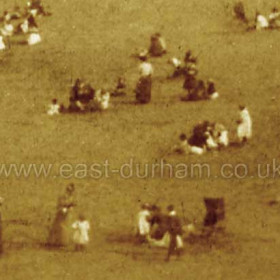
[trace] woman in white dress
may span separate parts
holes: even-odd
[[[75,244],[75,250],[78,251],[84,250],[86,245],[89,243],[89,235],[88,233],[90,229],[90,225],[88,221],[85,219],[84,215],[80,215],[78,220],[76,221],[72,224],[72,228],[74,229],[73,240]]]
[[[248,109],[244,106],[239,106],[240,112],[240,117],[238,121],[237,120],[238,125],[237,130],[237,134],[239,142],[245,142],[249,140],[252,136],[252,122]]]
[[[140,242],[144,242],[147,241],[147,237],[149,236],[151,227],[149,220],[149,219],[151,216],[151,214],[149,210],[149,205],[147,204],[143,204],[145,205],[142,205],[141,209],[138,214],[137,219],[137,227],[138,225],[137,233]]]

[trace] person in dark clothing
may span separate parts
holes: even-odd
[[[196,64],[197,62],[197,58],[192,55],[192,51],[190,50],[188,50],[185,55],[184,61],[187,66],[189,63],[193,63]]]
[[[234,10],[233,8],[236,18],[238,19],[245,23],[248,23],[248,19],[246,18],[244,5],[243,2],[239,1],[241,2],[237,2],[234,6]]]
[[[149,221],[151,225],[151,238],[158,240],[162,239],[167,230],[167,226],[166,219],[167,221],[167,216],[162,213],[160,207],[156,206],[157,205],[152,205],[151,210],[152,215]]]
[[[189,144],[193,146],[203,147],[207,144],[206,143],[207,138],[205,134],[206,132],[211,130],[212,124],[207,121],[203,121],[205,122],[201,122],[196,125],[193,130],[193,133],[189,140]]]
[[[195,89],[197,85],[197,83],[196,76],[192,74],[188,73],[187,73],[185,77],[185,82],[184,80],[183,88],[187,90],[187,94],[188,94],[187,96],[192,94],[192,93]],[[187,97],[183,99],[188,99]],[[185,101],[187,100],[182,100]]]
[[[173,205],[169,205],[167,208],[168,211],[167,228],[170,235],[170,242],[166,259],[164,260],[169,261],[171,256],[172,255],[176,253],[178,258],[180,256],[182,248],[183,248],[182,233],[182,228],[180,220],[176,213]]]
[[[111,96],[117,97],[118,96],[122,96],[126,95],[125,88],[126,90],[126,82],[124,77],[119,77],[117,85],[115,89],[111,94]]]

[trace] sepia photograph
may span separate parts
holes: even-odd
[[[280,101],[280,2],[275,0],[80,0],[0,0],[0,72],[1,88],[0,133],[1,137],[0,180],[0,278],[4,280],[117,280],[280,280]]]

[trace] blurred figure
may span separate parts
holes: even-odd
[[[191,154],[202,155],[205,151],[205,149],[203,147],[193,146],[189,144],[186,134],[182,133],[179,137],[179,145],[175,146],[174,151],[180,154],[186,154],[184,155]]]
[[[100,89],[96,91],[95,96],[93,100],[94,104],[93,109],[99,110],[103,111],[108,109],[109,108],[110,96],[110,92],[103,89]]]
[[[31,46],[31,45],[35,45],[41,42],[41,36],[40,36],[38,28],[34,27],[30,28],[29,26],[29,34],[27,40],[27,44]]]
[[[267,18],[259,13],[260,12],[256,12],[256,19],[255,26],[256,30],[263,30],[268,28],[269,26],[269,24]]]
[[[228,132],[222,124],[218,123],[216,123],[214,127],[213,136],[217,143],[220,148],[223,147],[227,147],[229,145]]]
[[[189,64],[196,64],[197,62],[197,58],[194,56],[193,55],[191,50],[188,50],[185,54],[184,62],[187,67]]]
[[[6,20],[4,23],[4,25],[1,29],[1,32],[3,36],[7,37],[11,37],[14,33],[14,27],[10,20]]]
[[[271,12],[268,18],[269,18],[269,27],[273,29],[274,28],[279,28],[280,26],[280,14],[279,10],[275,7],[274,7]]]
[[[171,74],[171,78],[176,78],[180,76],[188,74],[187,73],[187,68],[183,66],[182,67],[182,63],[178,58],[174,57],[172,58],[167,62],[169,63],[174,67],[174,71],[172,75]]]
[[[147,241],[147,237],[149,236],[151,227],[149,220],[151,218],[151,214],[149,204],[143,204],[141,207],[141,209],[138,214],[137,218],[137,222],[138,226],[137,235],[139,239],[139,242],[142,243]]]
[[[208,79],[207,84],[206,97],[212,100],[217,99],[219,97],[219,93],[216,90],[214,81],[212,79]]]
[[[183,248],[183,242],[182,235],[183,233],[181,223],[179,217],[178,217],[173,205],[169,205],[167,208],[168,214],[167,222],[167,226],[168,232],[170,236],[170,241],[167,256],[165,260],[169,262],[171,255],[176,254],[178,258],[179,257]]]
[[[53,103],[49,105],[49,110],[48,108],[47,114],[51,116],[60,114],[60,106],[61,105],[57,104],[57,99],[53,99],[52,102]]]
[[[248,21],[245,14],[245,11],[243,2],[239,1],[241,2],[237,2],[234,6],[234,11],[236,18],[240,20],[245,23],[248,23]]]
[[[150,55],[153,56],[161,56],[166,53],[166,44],[164,39],[161,35],[160,33],[155,33],[155,34],[151,36],[151,44],[149,50]]]
[[[59,197],[57,205],[57,212],[52,226],[50,232],[48,240],[48,245],[58,247],[68,246],[70,239],[70,235],[72,215],[73,208],[76,206],[76,203],[74,195],[75,189],[74,184],[71,183],[67,186],[64,194]]]
[[[124,77],[119,77],[117,85],[115,89],[112,93],[111,96],[117,97],[118,96],[122,96],[126,95],[125,88],[126,90],[126,82]]]
[[[248,141],[252,136],[252,121],[248,110],[245,106],[241,105],[239,107],[239,114],[240,116],[237,122],[238,123],[237,132],[238,139],[240,143],[243,143]]]
[[[75,250],[78,251],[83,251],[88,243],[89,241],[89,237],[88,233],[90,229],[90,225],[88,221],[86,219],[84,215],[80,214],[78,220],[76,221],[72,224],[72,228],[74,229],[73,239],[75,246]]]
[[[213,137],[209,131],[207,131],[206,133],[205,131],[206,141],[206,146],[208,150],[213,150],[218,148],[218,145],[213,138]]]
[[[2,37],[0,34],[0,51],[3,50],[7,49],[6,48],[4,41],[3,35]]]
[[[147,57],[143,57],[139,59],[141,60],[141,62],[139,66],[139,71],[140,77],[137,84],[135,91],[136,95],[136,100],[140,103],[144,104],[145,103],[149,103],[151,99],[152,76],[153,72],[153,68],[152,64],[147,61]]]

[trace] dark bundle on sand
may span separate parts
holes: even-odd
[[[138,82],[137,85],[135,92],[136,94],[136,100],[141,103],[149,103],[151,99],[151,93],[152,79],[149,75],[148,77],[141,77]]]
[[[244,6],[242,1],[238,2],[234,5],[234,11],[236,18],[240,20],[245,23],[248,23],[248,19],[246,18]]]

